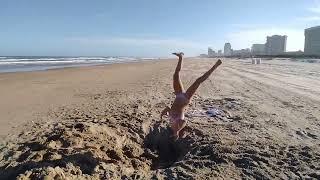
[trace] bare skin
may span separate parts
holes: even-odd
[[[161,113],[161,120],[164,115],[170,115],[172,114],[177,115],[182,118],[186,107],[189,103],[192,97],[202,82],[204,82],[212,73],[216,68],[222,64],[221,60],[219,59],[212,68],[205,73],[200,77],[185,91],[183,87],[182,83],[180,79],[180,72],[182,65],[183,55],[185,55],[181,52],[182,53],[173,53],[173,55],[176,55],[179,59],[173,77],[173,85],[174,91],[176,95],[179,94],[183,93],[186,99],[186,102],[184,103],[179,102],[178,98],[176,97],[171,107],[171,108],[167,106]],[[184,129],[186,125],[186,121],[181,118],[179,121],[175,121],[170,123],[170,126],[173,132],[173,135],[176,140],[180,137],[184,136]]]

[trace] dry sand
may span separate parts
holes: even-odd
[[[259,65],[251,65],[249,60],[225,60],[222,65],[199,89],[187,111],[188,124],[186,137],[175,142],[169,139],[168,121],[160,121],[159,112],[173,101],[172,74],[177,60],[164,60],[162,61],[64,69],[39,72],[32,72],[0,74],[0,133],[2,140],[0,147],[0,179],[39,179],[43,178],[70,179],[170,179],[174,178],[187,179],[213,179],[217,178],[232,179],[246,178],[251,179],[280,179],[320,178],[320,64],[295,62],[287,60],[271,60]],[[185,87],[189,86],[195,79],[214,64],[214,59],[191,59],[185,60],[181,74]],[[204,112],[213,107],[218,108],[220,113],[217,117],[195,116],[191,112]]]

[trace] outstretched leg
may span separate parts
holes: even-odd
[[[179,73],[181,69],[183,56],[184,55],[181,51],[181,53],[172,53],[177,56],[178,56],[179,60],[174,73],[173,78],[173,85],[174,91],[177,95],[177,93],[182,93],[184,91],[182,83],[180,79],[180,77]]]
[[[218,66],[222,63],[220,59],[219,59],[212,68],[200,77],[187,89],[186,94],[186,95],[189,100],[193,96],[197,89],[200,85],[203,82],[207,79]]]

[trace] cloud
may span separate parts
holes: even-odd
[[[234,28],[243,30],[247,29],[262,28],[267,26],[271,26],[268,24],[257,24],[241,23],[236,23],[229,25]]]
[[[141,37],[72,37],[65,40],[74,44],[79,45],[90,48],[90,49],[94,48],[105,49],[113,49],[119,53],[123,51],[123,55],[127,55],[128,51],[132,55],[143,55],[145,54],[150,55],[154,54],[159,55],[164,55],[169,53],[173,51],[183,51],[188,52],[187,55],[192,56],[197,55],[202,52],[202,50],[206,48],[207,44],[198,43],[189,40],[168,38],[163,38]]]
[[[320,6],[316,7],[308,8],[309,11],[315,13],[320,13]]]
[[[266,41],[266,37],[268,36],[275,35],[286,35],[288,36],[287,41],[287,51],[291,51],[302,50],[304,49],[304,30],[298,29],[283,28],[269,27],[265,27],[263,28],[253,28],[239,31],[230,33],[226,37],[227,40],[231,42],[233,49],[236,49],[251,48],[252,44],[258,43],[263,45]]]
[[[320,1],[318,0],[314,0],[314,7],[307,8],[309,9],[307,10],[313,13],[320,13]]]
[[[311,16],[307,17],[297,18],[297,20],[309,22],[312,21],[319,21],[320,20],[320,16]]]
[[[203,45],[201,44],[185,40],[171,39],[166,39],[152,38],[154,39],[146,38],[138,38],[118,37],[112,37],[108,38],[104,37],[97,38],[95,37],[91,38],[85,37],[81,37],[79,38],[72,38],[68,39],[79,43],[93,44],[100,45],[121,45],[142,46],[151,46],[172,47],[176,47],[195,48],[199,48]]]
[[[314,15],[298,18],[297,19],[297,20],[302,21],[308,22],[315,21],[320,21],[320,1],[316,0],[315,0],[313,4],[315,5],[312,7],[306,9]]]

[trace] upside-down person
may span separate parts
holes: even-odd
[[[186,107],[190,102],[190,100],[202,82],[204,82],[212,73],[218,66],[222,64],[221,60],[220,59],[214,64],[212,68],[205,73],[200,77],[185,91],[181,82],[179,73],[181,69],[183,57],[184,54],[181,52],[179,53],[172,53],[175,55],[179,58],[173,77],[173,85],[174,91],[176,96],[171,108],[167,106],[162,112],[161,115],[161,120],[164,115],[168,115],[169,117],[170,122],[170,126],[173,132],[173,136],[175,140],[183,136],[184,132],[183,129],[184,129],[186,125],[186,121],[184,118],[184,112]]]

